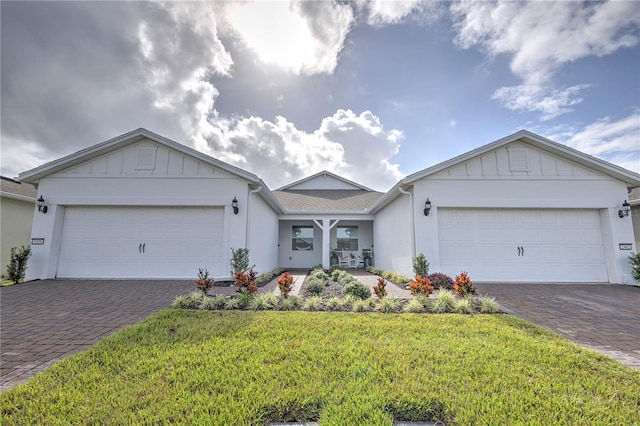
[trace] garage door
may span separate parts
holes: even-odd
[[[465,269],[476,281],[518,282],[608,282],[599,212],[595,210],[501,209],[438,209],[440,259],[442,272],[453,275]]]
[[[68,207],[65,214],[57,277],[73,278],[195,278],[199,268],[206,268],[215,276],[226,275],[226,261],[223,257],[223,225],[224,213],[222,208],[172,208],[157,207],[141,208],[119,207]]]

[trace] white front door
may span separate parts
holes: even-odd
[[[212,276],[228,275],[223,243],[224,208],[174,207],[68,207],[65,213],[57,276],[63,278],[195,278],[199,268],[207,268]]]
[[[504,282],[608,282],[599,210],[556,209],[438,209],[439,246],[441,271],[453,276],[465,269],[473,280]]]

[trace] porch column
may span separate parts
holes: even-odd
[[[316,225],[323,231],[322,244],[322,265],[324,269],[328,269],[330,266],[330,231],[340,220],[335,220],[332,224],[329,218],[322,219],[313,220]]]

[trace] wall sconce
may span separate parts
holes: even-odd
[[[235,214],[237,215],[239,211],[238,202],[237,198],[235,196],[234,198],[231,205],[233,209],[234,213]]]
[[[36,200],[36,204],[39,212],[41,212],[44,214],[46,214],[48,210],[48,206],[46,204],[45,206],[45,201],[42,195],[40,195],[40,197]]]
[[[623,217],[629,216],[630,210],[631,212],[631,207],[629,203],[628,203],[626,199],[622,205],[622,209],[620,210],[619,210],[618,214],[620,218],[625,218]]]
[[[430,212],[431,208],[431,203],[428,197],[425,203],[424,212],[425,217],[426,216],[428,216]]]

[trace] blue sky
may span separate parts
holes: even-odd
[[[386,190],[402,177],[520,130],[525,129],[640,173],[640,2],[389,2],[361,1],[353,2],[161,2],[1,2],[1,174],[15,177],[18,173],[141,126],[261,176],[272,189],[325,169],[379,190]]]

